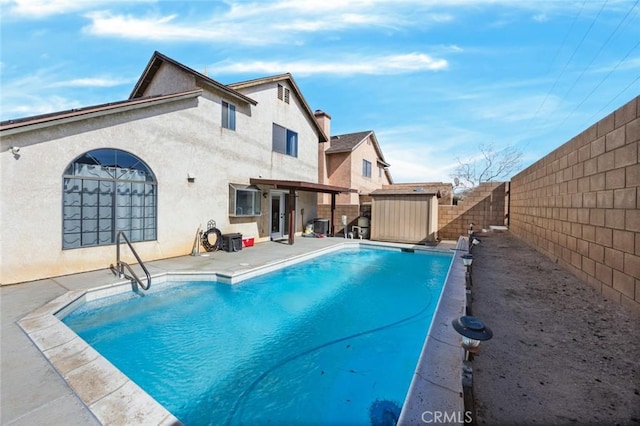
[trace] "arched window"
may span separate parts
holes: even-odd
[[[131,154],[121,150],[104,148],[87,152],[71,162],[64,172],[63,181],[63,249],[113,244],[118,231],[124,230],[130,241],[148,241],[157,239],[157,183],[153,172],[142,160]]]

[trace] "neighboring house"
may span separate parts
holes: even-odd
[[[318,191],[335,195],[349,189],[318,183],[318,145],[327,139],[290,74],[229,86],[224,85],[155,51],[128,100],[0,123],[0,206],[0,283],[7,284],[104,268],[115,261],[115,240],[118,231],[124,230],[144,261],[189,254],[197,231],[212,219],[223,233],[238,232],[262,240],[286,237],[302,230],[307,217],[316,217]]]
[[[336,197],[336,214],[347,216],[348,230],[355,224],[359,216],[370,217],[371,209],[371,200],[370,193],[393,183],[388,164],[385,160],[374,132],[370,130],[361,132],[331,136],[329,141],[319,144],[319,155],[318,178],[320,183],[357,189],[358,193],[343,193]],[[315,116],[326,134],[329,130],[331,117],[321,111],[316,111]],[[332,205],[328,197],[324,195],[319,195],[318,211],[323,214],[331,210]]]

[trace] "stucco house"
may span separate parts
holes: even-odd
[[[123,229],[143,259],[150,260],[189,254],[197,231],[212,219],[223,233],[240,233],[260,241],[288,237],[292,243],[293,234],[302,231],[306,217],[317,217],[317,194],[325,192],[334,197],[349,189],[318,181],[318,145],[328,140],[290,74],[230,85],[224,85],[155,51],[127,100],[9,121],[0,123],[1,206],[0,239],[0,283],[7,284],[104,268],[114,261],[116,233]]]
[[[370,218],[371,210],[371,199],[370,194],[386,185],[392,185],[393,181],[388,164],[385,159],[374,131],[369,130],[360,132],[330,136],[329,140],[320,143],[318,147],[319,151],[318,182],[343,187],[356,188],[358,192],[344,193],[337,196],[335,210],[338,214],[347,216],[348,231],[358,224],[357,219],[362,216]],[[326,214],[334,207],[326,195],[320,194],[318,198],[318,210],[320,214]],[[315,115],[322,128],[329,134],[331,117],[322,111],[316,111]]]

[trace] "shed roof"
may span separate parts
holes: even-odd
[[[400,195],[423,196],[434,196],[440,198],[441,195],[439,191],[428,190],[422,187],[418,187],[411,189],[407,188],[389,189],[377,189],[369,194],[373,197],[381,195]]]

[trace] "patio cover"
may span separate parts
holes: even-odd
[[[321,193],[327,193],[331,194],[331,216],[330,220],[331,226],[331,233],[333,236],[335,232],[334,225],[334,219],[336,203],[336,195],[340,193],[351,192],[356,193],[357,190],[349,188],[302,181],[250,178],[250,184],[255,185],[262,185],[271,186],[275,189],[285,189],[289,190],[289,195],[290,199],[289,206],[289,244],[294,244],[295,222],[295,204],[294,199],[296,190],[301,191]]]

